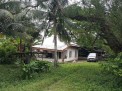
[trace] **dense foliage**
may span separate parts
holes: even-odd
[[[39,36],[40,31],[44,30],[45,34],[43,35],[46,36],[49,34],[54,34],[55,54],[55,59],[54,64],[56,67],[57,63],[57,35],[62,40],[68,43],[69,41],[73,40],[83,47],[91,47],[95,46],[104,48],[106,51],[110,51],[110,47],[112,49],[115,54],[120,53],[122,50],[122,20],[122,0],[82,0],[77,4],[72,5],[68,5],[68,0],[59,0],[61,1],[55,0],[19,0],[0,0],[0,32],[6,35],[7,35],[11,36],[15,38],[19,37],[22,42],[22,38],[26,40],[29,43],[25,44],[28,46],[28,50],[25,51],[32,51],[31,48],[33,40]],[[13,55],[17,50],[17,48],[13,40],[6,40],[0,43],[0,63],[13,63],[15,59]],[[115,75],[119,78],[121,78],[122,74],[122,66],[121,57],[119,54],[117,57],[113,59],[109,59],[108,63],[105,67],[109,72]],[[38,71],[34,68],[38,67],[36,63],[32,63],[24,66],[25,75],[25,78],[30,78],[32,73]],[[35,1],[35,3],[31,2]],[[20,42],[20,46],[22,45]]]
[[[24,64],[24,65],[22,69],[23,73],[22,78],[24,79],[28,79],[32,78],[34,74],[43,72],[47,72],[49,70],[49,66],[47,62],[43,61],[33,61],[28,64]]]
[[[0,42],[0,64],[10,64],[16,61],[17,60],[15,56],[14,55],[17,51],[16,41],[12,39],[5,39],[4,41]]]
[[[122,85],[121,82],[122,84],[122,53],[119,53],[117,57],[107,59],[107,61],[106,62],[102,64],[102,66],[107,73],[109,74],[113,74],[117,80],[116,83],[119,83],[117,84]]]
[[[67,16],[72,19],[76,20],[82,24],[78,25],[82,28],[76,36],[78,37],[78,43],[82,41],[84,42],[80,43],[80,45],[94,46],[92,45],[94,44],[96,46],[100,46],[104,48],[105,46],[109,46],[115,53],[118,53],[122,51],[122,43],[121,39],[122,39],[121,33],[122,27],[119,25],[122,25],[122,21],[121,23],[122,17],[122,4],[121,6],[122,0],[82,0],[77,4],[75,4],[66,8],[68,8],[66,11],[66,16]]]

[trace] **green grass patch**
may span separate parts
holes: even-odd
[[[103,74],[101,70],[101,66],[97,63],[80,62],[78,63],[72,63],[60,64],[60,65],[57,69],[52,67],[48,73],[42,73],[37,76],[34,78],[30,80],[24,80],[20,79],[20,76],[21,72],[19,67],[6,65],[0,65],[0,91],[122,91],[122,88],[117,88],[114,86],[115,82],[114,81],[114,77],[111,75],[107,75]]]

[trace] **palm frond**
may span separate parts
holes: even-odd
[[[38,6],[44,9],[47,9],[47,1],[49,0],[35,0],[37,1],[37,5],[40,5]]]
[[[29,13],[27,13],[31,10],[30,9],[27,9],[23,10],[23,11],[19,13],[14,15],[14,20],[17,21],[21,21],[24,20],[22,21],[30,20]]]
[[[66,43],[70,43],[71,39],[71,37],[69,33],[69,31],[68,31],[64,28],[60,29],[58,32],[58,36],[61,42],[62,41]]]
[[[75,30],[79,28],[77,25],[77,22],[71,20],[67,18],[64,19],[65,22],[70,28]]]
[[[0,3],[0,9],[5,9],[12,13],[13,14],[19,13],[21,10],[21,2],[19,1],[6,1],[8,2]]]
[[[3,18],[9,18],[13,19],[13,15],[8,11],[4,9],[0,9],[0,19]]]
[[[23,33],[24,31],[25,30],[23,25],[19,23],[10,23],[7,27],[6,25],[7,29],[6,34],[14,36],[16,36],[16,33]]]
[[[24,16],[25,18],[25,12],[20,12],[22,13],[19,13],[15,15],[14,16],[14,20],[17,21],[21,21]]]
[[[63,11],[64,16],[68,17],[73,16],[74,16],[78,15],[83,14],[82,10],[80,6],[77,6],[77,4],[75,4],[64,8]]]
[[[59,0],[60,4],[62,7],[68,5],[68,0]]]
[[[38,20],[44,19],[47,14],[47,12],[39,10],[30,10],[30,13],[28,13],[28,16],[34,19],[40,19]]]
[[[50,32],[50,21],[47,22],[46,20],[44,23],[45,25],[46,23],[45,28],[43,26],[44,31],[44,35],[42,41],[43,44],[45,38],[46,37],[50,34],[49,30]]]
[[[69,43],[71,41],[70,30],[69,32],[64,24],[64,21],[63,20],[57,24],[56,29],[57,34],[61,42],[62,41],[66,43]]]

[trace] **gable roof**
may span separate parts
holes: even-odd
[[[36,45],[32,46],[33,48],[46,49],[54,50],[54,47],[53,36],[45,38],[44,42],[43,43],[43,44]],[[70,46],[77,47],[78,47],[78,45],[74,43],[66,44],[63,42],[61,42],[58,38],[57,41],[57,50],[62,51],[68,47]]]

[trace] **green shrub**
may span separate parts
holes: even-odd
[[[119,53],[117,57],[115,58],[111,58],[107,59],[107,61],[106,62],[102,64],[102,66],[105,72],[107,72],[107,73],[115,75],[115,78],[118,80],[116,81],[119,85],[120,84],[122,83],[122,53]]]
[[[46,72],[49,70],[49,66],[47,62],[43,61],[33,61],[28,64],[24,64],[23,68],[22,69],[23,73],[22,78],[25,79],[29,79],[33,77],[33,74],[37,73]]]
[[[4,40],[6,41],[0,42],[0,64],[10,64],[14,62],[16,60],[14,56],[13,55],[15,52],[16,54],[17,48],[15,44],[15,41],[13,41],[10,39],[6,40],[8,39]]]

